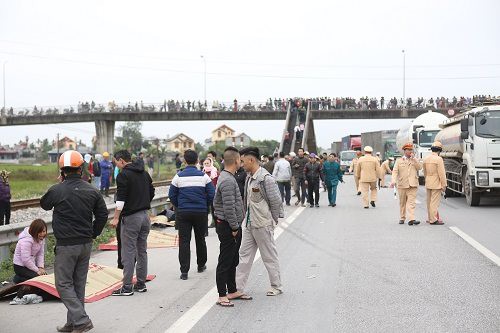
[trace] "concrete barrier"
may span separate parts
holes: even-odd
[[[29,227],[32,221],[26,221],[28,222],[16,223],[0,226],[0,262],[10,259],[10,253],[9,249],[10,245],[17,242],[19,233],[23,231],[25,227]],[[156,215],[159,208],[161,208],[167,204],[168,196],[164,194],[164,196],[155,197],[151,202],[151,209],[154,215]],[[107,206],[108,210],[108,219],[111,219],[113,217],[116,205],[112,204]],[[47,225],[47,231],[49,235],[53,233],[52,225],[52,221],[46,221]]]

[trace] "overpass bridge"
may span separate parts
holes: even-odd
[[[349,109],[315,110],[311,108],[311,102],[307,106],[303,136],[298,141],[292,128],[299,124],[294,108],[288,103],[286,112],[278,110],[272,111],[246,111],[242,110],[234,111],[170,111],[166,112],[154,111],[131,111],[121,112],[102,110],[98,112],[85,112],[40,114],[4,115],[0,116],[0,126],[11,126],[91,122],[95,123],[98,151],[113,151],[114,143],[115,121],[186,121],[223,120],[227,121],[234,120],[285,120],[285,124],[280,149],[287,153],[296,150],[301,146],[310,151],[316,151],[316,143],[314,129],[314,121],[326,119],[402,119],[406,118],[412,119],[429,110],[424,108],[406,109]],[[446,115],[448,109],[432,109]],[[286,131],[290,136],[285,139]]]

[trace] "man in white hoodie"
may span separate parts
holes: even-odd
[[[276,179],[281,196],[282,202],[285,201],[287,206],[290,206],[291,194],[291,178],[292,176],[290,163],[286,160],[284,152],[279,152],[279,160],[275,163],[274,168],[272,175]]]

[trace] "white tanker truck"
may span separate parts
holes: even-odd
[[[402,152],[401,148],[408,142],[413,142],[415,157],[421,160],[431,153],[430,148],[435,139],[435,137],[440,130],[439,125],[448,119],[447,117],[440,113],[429,111],[428,112],[420,115],[398,131],[396,138],[396,142],[398,149]],[[424,176],[422,170],[419,173],[419,182],[422,186],[424,183]]]
[[[483,195],[500,195],[500,105],[480,107],[461,113],[442,124],[442,129],[435,138],[443,144],[443,150],[441,154],[444,160],[447,180],[447,187],[446,192],[447,196],[460,195],[465,195],[468,204],[472,206],[478,206]]]

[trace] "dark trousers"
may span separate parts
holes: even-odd
[[[319,202],[319,180],[313,179],[315,180],[308,180],[308,201],[310,205],[318,204]],[[313,199],[313,195],[314,193],[314,197]]]
[[[13,281],[13,282],[17,284],[31,279],[35,277],[39,276],[38,273],[26,267],[14,264],[14,269],[15,275]]]
[[[10,201],[6,202],[2,201],[0,201],[0,225],[7,225],[10,223],[11,211],[11,205]]]
[[[207,212],[180,212],[179,210],[176,214],[176,225],[178,225],[179,243],[179,260],[181,273],[188,273],[190,267],[191,253],[190,248],[191,234],[191,230],[194,230],[196,246],[197,264],[199,268],[205,265],[207,261],[207,249],[205,240],[205,236],[208,220],[208,216]]]
[[[305,202],[307,194],[306,188],[307,188],[305,184],[305,179],[303,178],[296,177],[295,180],[295,192],[298,202],[299,200],[302,204]]]
[[[330,205],[331,204],[336,204],[337,190],[337,185],[327,185],[328,193],[328,197]]]
[[[85,324],[90,320],[84,309],[85,288],[86,284],[90,258],[92,247],[92,243],[64,246],[56,246],[55,251],[55,261],[54,266],[55,282],[56,288],[60,296],[61,300],[67,309],[67,323],[77,327]]]
[[[288,206],[290,204],[291,194],[291,185],[290,181],[286,181],[288,182],[276,182],[278,183],[278,187],[280,192],[282,201],[285,201]]]
[[[241,228],[239,229],[236,237],[233,237],[232,230],[227,222],[218,220],[216,224],[216,230],[220,243],[220,253],[218,259],[218,263],[216,271],[216,281],[219,297],[223,297],[227,295],[227,293],[233,293],[237,291],[236,284],[236,268],[239,263],[239,249],[241,244],[242,234]]]
[[[124,267],[122,261],[121,251],[122,247],[121,236],[121,221],[122,217],[120,214],[119,220],[119,224],[118,222],[116,230],[117,248],[117,256],[118,254],[117,262],[117,266],[119,269],[123,269]]]
[[[216,222],[215,212],[213,204],[213,202],[210,207],[210,212],[212,219],[211,223],[210,221],[211,226],[214,226]],[[208,223],[207,226],[205,235],[208,236]]]

